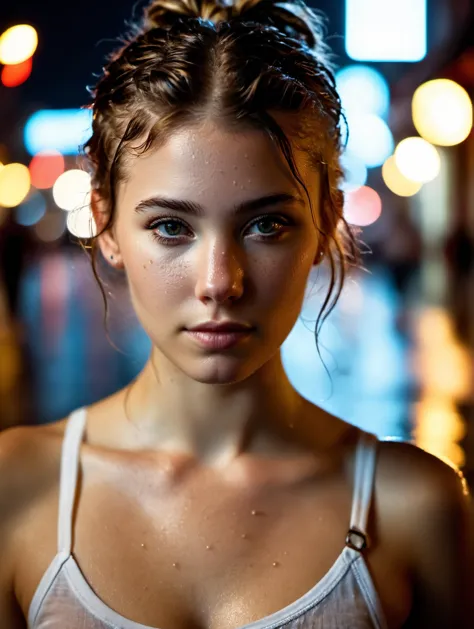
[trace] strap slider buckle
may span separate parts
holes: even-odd
[[[346,537],[345,544],[352,549],[360,552],[368,547],[368,537],[361,531],[355,527],[352,527],[348,532]]]

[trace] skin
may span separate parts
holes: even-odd
[[[93,588],[112,609],[137,622],[166,629],[232,629],[269,614],[296,600],[325,575],[340,552],[347,530],[351,499],[351,476],[344,463],[350,461],[360,431],[304,400],[291,385],[281,364],[280,347],[298,318],[311,268],[320,261],[318,236],[306,198],[264,134],[249,131],[233,134],[209,123],[200,128],[180,131],[158,150],[129,161],[126,180],[118,189],[117,222],[99,240],[105,259],[126,274],[134,309],[154,344],[149,361],[132,386],[88,407],[87,432],[81,450],[83,484],[75,524],[74,554]],[[468,627],[467,601],[472,587],[466,557],[466,502],[458,476],[440,460],[409,444],[380,443],[369,531],[371,544],[365,556],[390,629]],[[0,435],[0,615],[8,629],[22,629],[34,591],[56,552],[57,491],[66,418],[49,426],[11,428]],[[182,330],[212,318],[245,320],[257,328],[243,344],[221,353],[200,348]],[[200,218],[156,207],[146,213],[133,211],[141,201],[157,195],[199,202],[205,210]],[[241,202],[280,192],[297,195],[304,201],[233,217],[232,207]],[[179,245],[167,246],[154,240],[147,223],[170,215],[184,221],[186,228],[167,230],[183,236]],[[280,241],[258,240],[258,234],[270,230],[267,224],[249,226],[252,220],[270,212],[291,222]],[[314,216],[318,216],[319,180],[302,153],[294,154],[313,201]],[[94,194],[93,209],[99,228],[107,218],[102,200]],[[252,517],[255,508],[272,517]]]
[[[161,448],[172,448],[187,452],[201,461],[227,464],[242,452],[244,440],[248,451],[274,438],[276,429],[298,421],[304,401],[291,385],[283,369],[279,349],[299,317],[309,272],[318,260],[318,237],[303,189],[292,180],[283,159],[278,157],[270,140],[256,130],[232,135],[210,123],[198,129],[186,129],[173,136],[165,146],[130,162],[127,179],[119,188],[116,225],[100,239],[100,245],[105,258],[126,272],[132,300],[138,317],[154,344],[150,362],[131,390],[127,405],[129,416],[140,429],[145,425]],[[230,350],[218,352],[199,348],[182,330],[212,319],[243,321],[257,327],[248,341]],[[156,196],[195,201],[204,207],[204,215],[198,218],[158,207],[139,214],[133,210],[142,200]],[[232,207],[242,202],[277,193],[293,194],[299,201],[233,216]],[[181,229],[173,224],[171,234],[182,234],[169,245],[155,241],[146,225],[151,219],[164,217],[187,221]],[[319,176],[306,163],[305,153],[297,153],[296,160],[318,212]],[[257,224],[249,227],[250,222],[266,213],[292,224],[286,227]],[[264,229],[283,234],[279,241],[259,240]],[[170,234],[162,225],[157,231],[164,236]],[[96,209],[96,220],[101,224],[104,219]]]

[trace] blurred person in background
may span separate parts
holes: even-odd
[[[325,262],[331,271],[328,293],[315,330],[337,301],[348,269],[357,262],[358,244],[344,217],[341,185],[341,108],[319,17],[300,2],[284,5],[255,0],[228,5],[210,1],[156,0],[146,9],[144,22],[110,59],[93,93],[93,133],[84,148],[93,177],[92,209],[98,233],[93,240],[92,260],[96,271],[97,255],[126,277],[134,311],[153,344],[147,364],[129,386],[50,425],[7,429],[0,436],[0,617],[6,629],[66,627],[70,629],[215,627],[351,629],[418,627],[468,627],[467,492],[461,475],[435,457],[408,443],[386,442],[330,414],[301,396],[287,379],[279,351],[299,316],[310,271]]]

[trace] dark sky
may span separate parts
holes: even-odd
[[[86,86],[94,83],[94,73],[100,73],[106,55],[118,45],[117,38],[127,30],[126,23],[134,15],[139,18],[147,1],[117,0],[82,0],[76,3],[69,0],[20,0],[16,2],[5,0],[0,9],[0,32],[17,23],[28,23],[35,27],[39,34],[39,45],[34,58],[33,73],[26,83],[15,89],[17,98],[30,104],[33,109],[78,107],[89,102]],[[327,11],[329,17],[328,34],[341,36],[343,32],[342,12],[343,0],[318,1],[318,6]],[[336,37],[331,44],[338,53],[344,53],[341,37]],[[0,87],[4,97],[4,88]]]

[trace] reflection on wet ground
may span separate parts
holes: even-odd
[[[399,298],[387,272],[382,267],[349,278],[338,304],[323,326],[319,339],[320,358],[317,352],[314,333],[315,322],[324,294],[324,284],[310,282],[302,313],[282,348],[283,363],[293,384],[307,398],[331,412],[383,438],[411,440],[427,450],[465,468],[469,476],[473,467],[474,450],[469,444],[468,418],[473,406],[472,354],[458,339],[452,319],[446,309],[417,303],[400,318]],[[139,371],[147,359],[150,343],[138,324],[128,302],[126,284],[111,277],[106,287],[109,298],[109,343],[103,324],[103,305],[86,257],[79,252],[68,250],[49,254],[25,274],[21,292],[21,307],[31,380],[30,422],[48,422],[60,418],[79,406],[91,403],[128,383]]]

